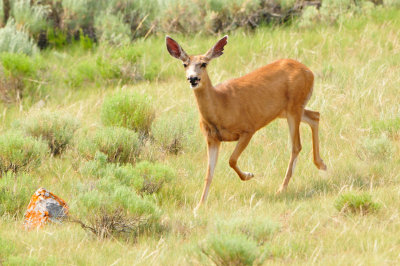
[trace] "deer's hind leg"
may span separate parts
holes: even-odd
[[[246,133],[248,134],[243,134],[240,136],[236,146],[229,160],[230,165],[235,171],[243,182],[249,180],[255,176],[252,173],[246,172],[241,171],[237,165],[237,161],[239,157],[250,141],[250,140],[253,135],[252,133]]]
[[[279,194],[284,191],[287,187],[291,177],[292,177],[295,167],[298,155],[300,152],[302,148],[300,139],[300,135],[299,128],[302,116],[302,112],[287,112],[286,115],[289,128],[289,130],[292,146],[292,151],[290,159],[284,180],[281,186],[277,192],[277,194]]]
[[[320,115],[319,112],[317,112],[305,109],[302,117],[302,121],[306,123],[310,126],[312,131],[313,151],[313,155],[314,163],[318,169],[322,170],[326,170],[327,168],[320,156],[319,151],[319,135],[318,131],[319,127],[319,119]]]

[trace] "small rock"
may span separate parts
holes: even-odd
[[[48,191],[44,188],[39,188],[34,194],[31,198],[29,205],[25,214],[25,220],[24,225],[26,229],[32,229],[44,226],[48,221],[59,223],[68,215],[69,208],[65,201]]]

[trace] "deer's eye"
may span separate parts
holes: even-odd
[[[185,69],[188,65],[184,63],[183,65]]]
[[[201,66],[201,68],[205,68],[207,65],[207,63],[202,63]]]

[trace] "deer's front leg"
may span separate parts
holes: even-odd
[[[247,133],[241,135],[233,152],[230,158],[229,163],[231,167],[232,167],[239,176],[242,181],[245,181],[249,180],[255,176],[252,173],[246,172],[241,171],[237,165],[237,161],[239,157],[250,141],[251,137],[252,139],[253,134]]]
[[[218,157],[219,149],[220,145],[220,141],[212,139],[207,139],[208,157],[208,164],[206,176],[204,184],[204,187],[200,201],[194,211],[196,212],[200,207],[206,200],[211,182],[213,177],[214,172]]]

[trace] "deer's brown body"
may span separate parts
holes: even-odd
[[[210,86],[206,86],[202,89],[196,89],[195,93],[201,117],[201,124],[203,131],[207,136],[220,141],[237,141],[242,134],[255,132],[269,123],[278,117],[286,117],[286,112],[290,111],[299,107],[303,108],[306,104],[312,93],[313,80],[313,74],[306,66],[294,60],[284,59],[272,63],[258,69],[242,77],[230,80],[220,84],[215,87]]]
[[[260,68],[244,76],[224,82],[214,87],[207,74],[206,67],[210,60],[221,55],[224,47],[227,42],[227,35],[204,55],[188,56],[180,46],[174,40],[167,36],[166,40],[168,50],[172,56],[182,60],[185,68],[187,77],[195,94],[200,114],[200,126],[206,138],[208,147],[208,166],[203,193],[197,209],[206,199],[218,156],[220,141],[238,141],[237,145],[230,158],[229,163],[243,181],[251,179],[253,174],[241,171],[236,164],[241,153],[245,149],[254,133],[278,117],[287,119],[292,143],[292,153],[283,183],[277,193],[282,192],[287,186],[293,172],[298,154],[301,149],[299,126],[301,121],[306,122],[312,128],[314,163],[320,169],[327,169],[319,154],[319,144],[318,135],[319,113],[305,109],[306,105],[312,94],[314,79],[313,73],[304,65],[292,59],[284,59],[276,61]]]

